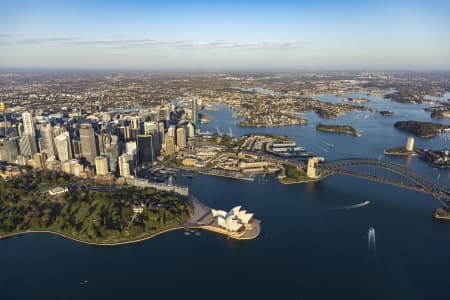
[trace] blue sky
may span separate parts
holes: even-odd
[[[305,1],[233,1],[35,1],[0,1],[0,67],[80,68],[202,70],[367,69],[450,70],[450,1],[394,1],[373,0],[369,1],[331,1],[327,0]]]

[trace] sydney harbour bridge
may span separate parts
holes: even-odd
[[[305,168],[314,168],[315,179],[322,179],[335,174],[342,174],[401,187],[429,194],[441,202],[444,210],[450,213],[450,189],[428,176],[422,174],[410,168],[391,162],[383,160],[363,158],[356,158],[340,159],[332,161],[322,162],[315,161],[307,163],[311,166],[309,166],[303,161],[292,160],[259,153],[249,153],[247,154],[258,155],[261,160],[280,165],[288,165]]]

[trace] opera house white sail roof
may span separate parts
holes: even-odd
[[[254,214],[250,213],[247,213],[246,210],[240,210],[242,206],[236,206],[228,212],[221,210],[217,210],[211,209],[212,215],[217,218],[218,225],[224,228],[229,231],[235,232],[240,230],[244,225],[249,223]]]

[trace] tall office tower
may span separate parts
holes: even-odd
[[[34,165],[37,168],[43,169],[46,167],[47,155],[46,153],[37,153],[33,155]]]
[[[137,138],[137,160],[139,165],[146,163],[148,163],[154,161],[155,157],[154,156],[154,151],[153,136],[151,135],[138,135]]]
[[[170,136],[175,137],[176,135],[176,127],[173,125],[172,125],[168,128],[167,135],[168,136]]]
[[[55,144],[59,160],[62,162],[69,160],[73,158],[71,143],[69,132],[65,132],[55,137]]]
[[[40,152],[46,153],[48,157],[56,156],[55,155],[56,153],[55,149],[53,133],[53,127],[48,122],[48,124],[40,128],[39,132],[41,137],[39,140],[40,150]]]
[[[158,123],[154,121],[146,121],[148,122],[144,122],[144,134],[147,135],[152,133],[153,132],[158,131]]]
[[[18,137],[13,137],[11,138],[7,137],[9,138],[4,138],[0,139],[0,160],[6,161],[10,163],[15,163],[16,159],[19,154],[18,143]]]
[[[0,103],[0,112],[3,113],[4,127],[4,132],[3,130],[4,136],[7,136],[7,121],[6,110],[6,106],[4,102],[3,103],[1,98]]]
[[[179,149],[185,148],[187,144],[186,139],[186,132],[184,127],[178,127],[176,131],[176,135],[177,145]]]
[[[195,128],[193,124],[192,123],[188,123],[186,127],[186,134],[187,138],[191,138],[195,136]]]
[[[130,124],[131,122],[131,128],[134,129],[140,130],[140,119],[136,117],[134,118],[132,118]]]
[[[108,161],[106,157],[101,156],[97,156],[95,159],[95,164],[96,174],[99,175],[107,175],[108,173]]]
[[[109,170],[114,173],[116,171],[117,167],[117,161],[119,154],[119,145],[118,138],[116,135],[112,135],[114,136],[111,136],[111,142],[105,146],[105,155],[108,159],[109,166]]]
[[[59,126],[61,125],[57,125],[53,127],[53,136],[55,137],[66,132],[67,132],[66,128]]]
[[[27,112],[23,112],[25,113],[22,113],[22,118],[24,129],[23,133],[26,135],[36,136],[35,126],[33,120],[31,113]]]
[[[19,146],[20,154],[24,156],[32,157],[36,152],[37,154],[37,146],[36,142],[35,137],[28,134],[22,136],[19,140]]]
[[[111,142],[111,135],[108,133],[100,133],[102,134],[98,135],[98,139],[99,151],[100,155],[105,155],[105,150],[106,146],[110,144]]]
[[[192,121],[196,127],[198,124],[198,108],[197,99],[193,99],[192,102]]]
[[[164,143],[165,153],[171,155],[169,154],[173,154],[175,151],[175,137],[173,136],[167,135],[165,138],[165,145]]]
[[[165,131],[165,126],[164,122],[160,121],[159,123],[158,121],[158,127],[159,139],[159,143],[161,147],[164,143]]]
[[[117,128],[118,132],[119,140],[125,142],[129,140],[131,136],[131,132],[132,132],[130,127],[128,126],[121,126]]]
[[[150,118],[150,120],[158,122],[159,120],[159,108],[158,110],[154,110],[150,111],[148,115]]]
[[[159,110],[159,120],[170,120],[170,109],[166,108],[168,107],[164,107]]]
[[[77,140],[72,140],[72,144],[73,154],[74,158],[81,158],[81,142]]]
[[[134,162],[133,155],[128,154],[124,154],[119,157],[119,170],[120,176],[127,178],[131,176],[132,173],[133,175],[134,169],[133,171],[134,166]]]
[[[153,137],[153,145],[155,153],[159,153],[161,148],[160,145],[159,140],[160,140],[159,136],[160,134],[158,129],[158,123],[154,121],[149,121],[144,123],[144,134],[147,135],[152,135]]]
[[[81,157],[85,158],[87,162],[94,166],[95,163],[95,158],[97,155],[97,150],[94,131],[91,124],[87,123],[85,123],[80,125],[79,133],[80,137],[81,151]]]
[[[17,130],[19,136],[23,136],[24,134],[24,127],[22,123],[18,123],[20,124],[16,124]]]
[[[136,155],[137,153],[137,148],[136,141],[129,141],[131,142],[127,142],[125,146],[126,146],[126,153],[132,155]]]

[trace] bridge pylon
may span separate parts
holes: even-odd
[[[317,167],[319,161],[317,157],[311,157],[310,159],[309,157],[307,168],[307,173],[306,175],[310,178],[320,178]]]

